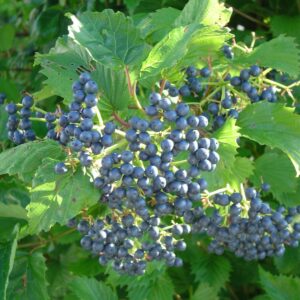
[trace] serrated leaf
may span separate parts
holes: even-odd
[[[284,153],[280,152],[267,152],[257,159],[254,163],[255,168],[254,173],[252,179],[256,186],[260,187],[262,181],[270,184],[271,188],[270,190],[274,196],[279,202],[288,206],[293,206],[298,204],[298,202],[294,202],[290,200],[289,194],[294,194],[297,189],[297,184],[296,173],[292,163],[289,159]]]
[[[90,258],[92,257],[88,257],[84,259],[77,259],[76,262],[70,263],[68,266],[68,270],[73,273],[72,274],[80,276],[89,276],[89,277],[98,275],[104,272],[104,270],[102,266],[98,263],[97,264],[97,260]]]
[[[50,93],[63,97],[67,103],[71,102],[73,98],[72,85],[78,78],[77,70],[84,68],[89,69],[92,59],[84,48],[65,36],[58,39],[55,45],[48,54],[36,54],[35,65],[41,65],[42,68],[40,72],[48,78],[44,82],[50,89]]]
[[[118,297],[116,293],[109,287],[102,282],[100,282],[93,278],[81,277],[76,277],[70,284],[70,288],[73,293],[80,299],[99,300],[99,299],[108,300],[118,300]]]
[[[300,275],[300,248],[298,247],[296,248],[286,247],[285,254],[281,257],[275,257],[274,260],[275,265],[279,272],[283,274],[290,275]]]
[[[270,67],[275,69],[279,71],[285,72],[290,75],[294,77],[298,76],[300,73],[300,50],[298,45],[293,37],[288,37],[281,35],[276,38],[269,41],[261,44],[257,47],[249,54],[244,54],[235,60],[235,64],[257,64],[264,67]]]
[[[189,44],[187,53],[179,64],[183,67],[186,67],[186,65],[198,63],[199,58],[207,57],[214,58],[218,56],[219,50],[226,41],[232,37],[232,34],[229,33],[228,29],[219,27],[220,26],[216,26],[210,25],[212,26],[204,26],[198,30],[197,34],[194,35]]]
[[[229,279],[231,268],[230,262],[223,256],[219,256],[207,253],[199,250],[196,255],[191,258],[191,266],[192,272],[195,276],[195,281],[197,282],[210,284],[214,289],[218,291],[222,287],[223,287]]]
[[[241,183],[252,174],[253,168],[252,163],[249,159],[245,158],[237,157],[237,151],[238,145],[236,141],[239,136],[239,128],[235,124],[236,121],[233,119],[229,119],[219,130],[215,132],[213,136],[219,141],[220,145],[219,149],[217,151],[220,156],[220,160],[214,172],[210,172],[202,175],[207,181],[209,185],[209,189],[213,190],[228,185],[235,190],[239,190],[240,183]]]
[[[281,34],[284,34],[288,36],[295,37],[298,44],[300,44],[300,29],[299,31],[300,25],[300,16],[277,15],[276,15],[272,17],[271,16],[270,27],[270,28],[274,36],[277,36]]]
[[[214,57],[216,53],[224,43],[228,39],[231,37],[227,29],[221,28],[218,26],[206,26],[194,23],[186,26],[176,27],[154,46],[142,66],[140,75],[142,84],[150,87],[163,76],[171,80],[174,78],[169,78],[170,73],[180,72],[182,68],[189,64],[194,64],[198,62],[199,58],[208,57],[206,56]]]
[[[83,208],[88,207],[96,203],[99,198],[99,193],[92,185],[87,175],[85,176],[80,169],[76,170],[73,174],[70,170],[67,174],[61,175],[55,174],[54,167],[57,162],[56,160],[49,159],[45,159],[39,168],[33,180],[33,187],[31,193],[31,201],[27,208],[29,220],[29,224],[28,233],[36,233],[42,231],[42,230],[47,231],[56,223],[63,225],[67,223],[67,221],[78,214]]]
[[[141,77],[142,83],[150,86],[158,80],[161,75],[161,73],[164,69],[168,69],[174,67],[179,60],[187,53],[188,49],[188,45],[190,41],[193,36],[201,26],[196,24],[192,24],[192,25],[184,27],[179,27],[174,29],[163,39],[153,47],[147,58],[143,63],[141,70]]]
[[[103,97],[107,100],[114,110],[121,110],[126,109],[131,98],[129,94],[127,82],[124,69],[119,70],[113,69],[106,66],[102,64],[96,64],[96,70],[92,74],[94,80],[99,83],[99,89]]]
[[[261,285],[269,297],[273,300],[295,300],[299,299],[300,291],[300,279],[286,276],[282,275],[276,276],[269,273],[264,270],[265,269],[259,268],[260,281]]]
[[[160,262],[151,262],[147,267],[147,269],[144,275],[136,277],[134,281],[132,280],[132,276],[126,275],[118,275],[114,270],[109,270],[108,282],[114,286],[117,287],[117,286],[126,287],[128,294],[129,300],[138,300],[142,299],[147,300],[158,300],[162,299],[167,300],[172,300],[174,292],[174,287],[170,278],[166,273],[165,265]]]
[[[217,300],[219,299],[217,291],[211,286],[209,284],[205,283],[200,283],[202,284],[199,284],[195,292],[190,299],[191,300],[197,300],[201,299],[210,300]]]
[[[203,1],[195,0],[190,0],[186,5],[182,11],[180,15],[175,21],[175,26],[182,26],[187,25],[193,23],[198,23],[206,25],[211,25],[215,24],[224,25],[229,21],[231,15],[232,9],[226,8],[223,3],[221,3],[217,0],[201,0]]]
[[[2,243],[9,241],[11,237],[11,233],[13,230],[16,224],[19,224],[20,226],[20,227],[26,224],[26,221],[22,219],[12,218],[4,218],[0,217],[0,242],[4,242]]]
[[[139,27],[141,31],[142,37],[149,39],[153,42],[159,42],[169,32],[174,28],[174,20],[180,15],[180,10],[170,7],[165,7],[154,12],[150,14],[139,23]]]
[[[23,207],[27,207],[26,206],[30,201],[29,189],[25,186],[23,182],[16,177],[6,175],[5,177],[5,175],[0,177],[0,202],[4,203],[5,204],[10,204],[19,205]]]
[[[267,145],[273,148],[277,148],[283,151],[291,160],[295,168],[298,176],[300,173],[300,154],[299,150],[300,146],[300,116],[295,114],[292,108],[288,108],[281,104],[276,104],[263,101],[258,103],[247,106],[240,114],[237,124],[240,128],[240,133],[245,136],[263,145]]]
[[[49,283],[48,293],[49,293],[51,300],[54,299],[62,299],[66,295],[68,291],[69,283],[74,279],[74,275],[64,266],[63,261],[64,263],[63,258],[58,259],[60,260],[49,260],[47,263],[47,280]],[[74,296],[72,300],[78,299],[73,295]]]
[[[42,141],[38,141],[26,143],[10,149],[0,153],[0,174],[18,175],[19,176],[26,181],[31,180],[35,172],[38,168],[45,157],[50,157],[54,159],[59,159],[64,157],[64,153],[61,147],[58,143],[51,140],[44,140]]]
[[[133,14],[134,10],[137,6],[141,0],[124,0],[124,2],[130,14]]]
[[[94,62],[85,49],[81,46],[70,39],[64,38],[58,39],[55,47],[47,54],[37,54],[36,56],[35,65],[39,64],[43,67],[41,71],[48,79],[45,80],[45,90],[46,96],[42,94],[36,94],[39,100],[54,94],[63,97],[66,103],[66,104],[71,102],[73,98],[72,85],[74,81],[78,80],[78,72],[83,70],[82,68],[89,70],[92,63]],[[100,95],[115,109],[122,109],[127,106],[130,99],[124,69],[114,69],[106,65],[96,63],[96,69],[93,67],[92,77],[98,84]],[[103,101],[100,98],[99,106],[101,106]]]
[[[46,272],[46,268],[45,259],[41,253],[35,252],[30,254],[19,252],[16,257],[14,267],[10,277],[9,289],[8,296],[8,300],[50,300],[47,290]]]
[[[0,217],[5,218],[15,218],[27,220],[27,213],[25,209],[22,206],[13,204],[5,204],[0,202]]]
[[[130,65],[135,66],[140,64],[144,57],[148,47],[146,43],[140,38],[140,33],[138,29],[134,27],[133,23],[130,17],[126,17],[123,13],[119,12],[116,13],[108,9],[101,12],[86,12],[77,17],[73,15],[70,16],[73,24],[69,26],[69,36],[86,49],[95,60],[105,65],[110,66]]]
[[[17,239],[18,235],[19,227],[18,225],[15,225],[12,232],[11,233],[10,237],[10,241],[9,241],[5,243],[0,243],[0,299],[6,299],[6,294],[9,281],[9,277],[13,267],[15,255],[17,244]]]

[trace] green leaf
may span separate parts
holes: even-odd
[[[3,25],[5,26],[0,27],[0,51],[6,51],[10,49],[13,45],[15,34],[15,28],[14,26],[10,24]]]
[[[218,300],[218,294],[216,290],[213,287],[206,283],[202,283],[200,284],[199,284],[195,292],[190,299],[191,300],[198,300],[202,299],[209,300]]]
[[[31,29],[31,36],[34,37],[41,46],[54,40],[59,36],[61,31],[65,31],[65,29],[68,25],[67,20],[64,16],[64,11],[62,10],[60,5],[53,5],[48,7],[35,16]]]
[[[220,161],[217,165],[215,172],[210,172],[202,175],[207,181],[211,190],[213,190],[228,185],[235,190],[239,190],[240,184],[241,183],[252,174],[253,168],[252,163],[249,159],[245,158],[237,157],[237,151],[238,145],[236,141],[239,136],[239,128],[235,124],[236,121],[233,119],[228,119],[225,124],[219,130],[215,132],[213,136],[219,140],[220,146],[217,151],[220,156]]]
[[[243,54],[238,58],[235,61],[236,64],[259,64],[260,66],[273,68],[279,71],[285,72],[290,75],[295,77],[300,74],[300,51],[296,42],[294,38],[281,35],[280,36],[267,42],[261,44],[257,47],[249,54]]]
[[[8,115],[5,110],[5,107],[2,105],[1,104],[0,111],[0,141],[4,141],[8,140],[7,133],[6,122],[7,124]]]
[[[123,69],[117,70],[110,68],[102,64],[96,64],[96,70],[92,74],[94,80],[99,83],[99,89],[102,95],[105,99],[107,101],[111,104],[112,108],[116,110],[122,110],[127,108],[130,98],[125,72]],[[100,102],[102,101],[100,98]]]
[[[300,29],[299,31],[300,25],[300,16],[294,16],[280,15],[276,15],[271,18],[270,24],[270,28],[274,36],[278,36],[279,35],[284,34],[288,36],[295,37],[298,44],[300,44]]]
[[[294,166],[298,175],[300,175],[300,154],[299,150],[300,146],[300,116],[295,114],[292,109],[280,104],[271,103],[265,101],[247,106],[240,114],[237,124],[240,128],[240,133],[244,136],[257,142],[263,145],[267,145],[273,148],[278,148],[288,155]]]
[[[31,201],[27,208],[29,220],[29,224],[28,233],[35,233],[43,230],[47,231],[56,223],[64,225],[70,219],[78,214],[83,208],[88,207],[96,203],[99,198],[99,193],[92,185],[88,176],[83,174],[80,168],[73,173],[69,170],[68,174],[60,175],[55,174],[54,167],[57,162],[58,161],[47,158],[43,162],[39,168],[33,180],[33,187],[31,193]]]
[[[0,241],[7,241],[10,239],[10,235],[16,223],[18,223],[21,227],[27,224],[27,212],[25,208],[30,201],[29,191],[28,190],[21,181],[14,177],[6,175],[7,176],[0,176]]]
[[[49,283],[48,292],[50,296],[50,299],[64,299],[64,298],[68,291],[70,282],[74,279],[74,275],[65,267],[64,263],[64,259],[59,255],[55,260],[53,259],[48,261],[47,264],[47,269],[46,278]],[[77,300],[77,297],[73,296],[72,300]],[[63,254],[65,253],[61,253],[59,254]],[[76,258],[77,256],[73,257]]]
[[[300,249],[299,247],[295,248],[287,247],[285,251],[284,256],[280,257],[275,257],[274,260],[275,265],[279,272],[283,274],[290,275],[300,275]]]
[[[262,287],[270,298],[273,300],[294,300],[299,299],[300,291],[300,278],[295,278],[282,275],[276,276],[269,273],[264,270],[265,269],[260,268],[259,270],[260,278],[260,282]]]
[[[174,29],[170,32],[159,42],[155,45],[142,65],[141,74],[141,83],[150,87],[162,77],[170,79],[172,81],[177,80],[178,74],[184,66],[191,64],[197,64],[199,61],[199,57],[214,57],[226,40],[231,37],[227,29],[224,29],[217,26],[205,26],[195,23],[184,27],[182,26]],[[176,78],[172,78],[172,73],[176,73]]]
[[[298,204],[298,201],[294,202],[290,200],[289,194],[295,193],[297,189],[297,184],[296,173],[292,163],[289,159],[285,154],[281,152],[276,152],[274,151],[265,153],[254,162],[255,170],[252,179],[256,186],[260,187],[262,181],[271,184],[271,189],[270,189],[274,196],[279,202],[288,206],[294,206]]]
[[[207,283],[213,287],[217,291],[222,287],[229,281],[230,274],[231,270],[231,266],[229,261],[223,256],[219,256],[215,255],[199,250],[195,256],[191,257],[191,266],[192,272],[195,276],[195,281],[202,283]]]
[[[232,9],[225,8],[224,4],[219,2],[218,0],[201,0],[203,1],[195,0],[190,0],[186,5],[182,11],[180,15],[175,21],[175,26],[183,26],[188,25],[192,23],[198,23],[206,25],[215,25],[213,24],[225,25],[229,21],[232,11]]]
[[[134,27],[133,23],[130,17],[126,17],[123,13],[119,12],[116,13],[108,9],[101,12],[86,12],[78,16],[70,15],[73,24],[69,26],[69,36],[75,40],[79,44],[83,46],[89,52],[93,59],[108,66],[113,66],[130,65],[135,66],[140,64],[144,58],[148,47],[146,43],[140,38],[140,33],[138,29]]]
[[[138,300],[142,299],[147,300],[172,300],[174,293],[174,287],[171,280],[165,271],[165,267],[162,263],[158,262],[153,262],[148,265],[146,272],[143,276],[136,277],[135,280],[132,280],[132,276],[126,275],[120,275],[111,269],[108,280],[113,286],[126,286],[128,293],[129,300]]]
[[[13,204],[5,204],[0,202],[0,217],[11,218],[15,218],[27,220],[27,213],[25,209],[22,206]]]
[[[22,89],[17,83],[16,85],[16,81],[12,80],[10,80],[7,78],[2,78],[1,76],[0,81],[0,90],[6,94],[8,102],[9,101],[15,102],[20,98],[20,94]],[[4,107],[2,107],[3,112],[4,111]],[[2,114],[1,117],[2,119]],[[7,113],[6,114],[7,116]]]
[[[77,262],[70,263],[68,266],[68,270],[73,274],[81,276],[95,276],[104,272],[104,268],[94,259],[89,256],[87,258],[81,259],[80,258],[75,261]]]
[[[55,159],[59,159],[65,156],[61,146],[56,142],[49,140],[45,140],[43,141],[38,141],[26,143],[10,149],[0,153],[0,174],[18,175],[26,181],[31,180],[34,174],[37,169],[41,164],[42,160],[46,157],[50,157]]]
[[[48,78],[44,82],[48,90],[48,94],[53,94],[65,98],[66,103],[70,103],[73,98],[72,85],[74,81],[78,80],[78,76],[77,71],[82,68],[89,69],[92,60],[88,53],[84,48],[65,36],[58,39],[55,45],[48,54],[36,54],[35,63],[34,65],[41,65],[42,68],[40,72]]]
[[[141,32],[143,38],[147,38],[154,42],[158,42],[165,37],[165,35],[171,31],[174,27],[174,20],[180,15],[180,11],[174,8],[170,7],[166,7],[149,14],[139,25]]]
[[[124,0],[124,2],[130,14],[133,14],[134,10],[139,4],[139,2],[142,0]]]
[[[47,290],[46,272],[46,268],[45,259],[41,253],[35,252],[31,254],[20,252],[16,256],[14,267],[10,277],[10,280],[8,292],[8,300],[50,300]]]
[[[9,241],[5,243],[0,243],[0,295],[0,299],[3,300],[7,299],[6,298],[6,294],[9,281],[9,277],[12,269],[13,267],[15,255],[17,244],[17,240],[19,228],[18,225],[15,225],[13,231],[11,232],[10,241]]]
[[[197,31],[197,33],[192,38],[188,46],[188,50],[186,54],[180,63],[180,67],[186,67],[186,65],[199,63],[199,57],[207,57],[214,58],[219,55],[219,51],[222,46],[225,42],[233,36],[229,33],[228,29],[219,27],[220,26],[216,26],[210,25],[212,26],[204,26]]]
[[[99,300],[100,298],[104,300],[118,300],[118,297],[116,293],[109,287],[102,282],[100,282],[93,278],[80,277],[76,277],[70,284],[70,287],[73,293],[80,299]]]
[[[142,83],[150,86],[156,82],[161,76],[161,72],[165,69],[169,69],[175,66],[178,61],[186,54],[188,50],[188,46],[189,42],[193,36],[201,26],[196,24],[192,24],[192,25],[184,27],[179,27],[174,29],[163,39],[153,47],[147,58],[144,62],[141,69],[141,75]]]

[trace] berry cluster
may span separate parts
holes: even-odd
[[[174,224],[167,229],[161,224],[161,219],[168,215],[179,217],[192,208],[193,203],[201,201],[201,194],[207,185],[204,179],[199,178],[201,171],[212,171],[220,159],[217,152],[218,144],[217,139],[201,137],[200,130],[207,126],[208,120],[203,116],[196,116],[191,113],[187,104],[181,103],[175,105],[167,98],[163,98],[157,93],[152,93],[149,98],[150,105],[144,109],[151,120],[134,117],[129,121],[129,128],[125,133],[125,138],[128,150],[110,153],[102,157],[100,163],[99,176],[94,179],[94,186],[102,191],[102,202],[106,203],[112,211],[111,221],[102,220],[106,238],[113,235],[115,239],[104,239],[102,233],[88,234],[82,240],[84,247],[92,249],[95,242],[98,246],[99,238],[103,247],[100,253],[100,264],[112,260],[116,270],[137,274],[144,272],[146,266],[145,262],[154,259],[165,259],[168,265],[179,266],[183,262],[175,256],[174,250],[184,250],[185,244],[182,240],[176,241],[172,234],[176,236],[189,232],[190,227],[186,225]],[[179,168],[183,158],[188,170]],[[121,237],[117,239],[119,231],[123,232]],[[98,226],[96,221],[91,228]],[[182,154],[181,161],[176,160]]]
[[[226,72],[222,75],[222,80],[214,75],[211,69],[205,67],[201,69],[191,66],[185,69],[185,76],[184,83],[179,89],[167,81],[165,85],[165,89],[170,97],[181,97],[195,104],[196,98],[200,106],[206,110],[203,114],[208,120],[212,119],[211,126],[212,131],[222,127],[228,117],[237,119],[243,101],[249,101],[253,103],[264,100],[271,102],[277,102],[276,88],[271,86],[260,86],[257,78],[262,72],[261,68],[256,65],[252,65],[249,69],[241,69],[239,76],[232,77],[230,73]],[[151,105],[146,112],[155,115],[156,111]],[[208,82],[204,81],[209,78]]]
[[[154,216],[145,220],[140,220],[134,214],[128,213],[119,218],[116,214],[107,217],[102,220],[96,220],[91,226],[87,221],[83,220],[78,224],[77,228],[84,236],[81,240],[81,244],[84,249],[91,251],[94,255],[99,256],[99,264],[106,265],[111,261],[114,269],[119,272],[134,275],[139,275],[144,274],[148,261],[159,260],[163,260],[170,266],[182,266],[182,260],[175,255],[174,251],[185,251],[186,245],[183,240],[177,240],[172,236],[172,232],[166,231],[160,223],[160,218]],[[173,230],[178,237],[181,233],[190,233],[190,226],[186,225],[177,225]]]
[[[55,129],[55,123],[56,118],[55,114],[46,113],[45,117],[49,131],[47,135],[50,138],[59,140],[62,145],[66,146],[68,145],[73,152],[78,153],[78,157],[80,162],[83,167],[88,167],[92,165],[93,160],[92,155],[100,154],[103,148],[111,146],[113,143],[112,135],[116,127],[114,123],[110,122],[107,123],[104,129],[104,134],[102,135],[99,129],[95,127],[93,119],[96,113],[96,108],[98,101],[97,97],[98,87],[96,83],[91,78],[90,73],[83,73],[79,76],[79,80],[75,82],[72,87],[73,93],[73,100],[69,106],[70,112],[61,115],[58,120],[59,130]],[[63,162],[56,164],[55,171],[59,174],[63,174],[68,170],[65,164]]]
[[[255,102],[265,99],[271,102],[276,102],[276,91],[271,87],[256,89],[257,82],[255,78],[261,74],[261,70],[257,65],[242,70],[239,76],[232,77],[227,73],[216,79],[210,68],[198,69],[192,66],[186,68],[184,84],[180,88],[161,80],[160,88],[162,93],[152,92],[149,97],[149,104],[137,116],[131,118],[128,123],[124,120],[116,119],[122,126],[118,129],[114,121],[110,121],[105,124],[95,122],[99,115],[97,104],[98,85],[92,80],[90,73],[82,73],[72,87],[73,97],[68,113],[59,110],[54,113],[44,112],[33,105],[33,99],[26,95],[18,106],[12,102],[5,107],[9,116],[7,125],[9,138],[16,144],[36,139],[31,126],[32,109],[38,110],[36,116],[44,121],[48,130],[47,138],[55,140],[65,147],[69,155],[66,161],[57,163],[54,170],[59,175],[68,172],[69,166],[74,166],[78,163],[93,174],[93,186],[101,192],[100,202],[108,207],[109,211],[103,219],[82,219],[77,226],[78,231],[84,235],[81,241],[82,247],[98,257],[101,265],[111,263],[118,272],[136,275],[144,274],[148,261],[163,260],[170,266],[182,266],[182,260],[176,256],[176,252],[185,250],[186,245],[181,236],[193,232],[205,233],[212,238],[209,250],[220,255],[227,249],[248,260],[261,259],[267,256],[282,255],[286,245],[297,246],[300,239],[300,224],[294,222],[294,217],[300,213],[300,208],[291,208],[286,212],[282,207],[275,211],[262,201],[257,192],[252,188],[246,189],[246,198],[238,193],[229,194],[224,193],[215,195],[213,201],[209,200],[211,196],[207,191],[207,183],[203,177],[203,172],[213,172],[221,158],[217,152],[219,145],[217,140],[209,137],[209,133],[222,126],[227,117],[237,118],[240,94]],[[190,98],[198,98],[196,110],[201,107],[199,115],[193,112],[194,102],[190,102]],[[265,182],[261,189],[266,193],[271,187]],[[232,57],[231,48],[223,49],[228,57]],[[4,103],[6,95],[0,94],[0,103]],[[206,208],[213,206],[213,214]],[[71,220],[69,225],[74,227],[75,221]]]
[[[30,120],[32,113],[31,108],[33,105],[33,97],[26,95],[22,98],[21,104],[21,108],[18,112],[18,106],[14,103],[10,103],[6,105],[5,109],[9,116],[7,122],[8,138],[12,141],[17,145],[24,143],[26,141],[33,141],[36,137],[34,132],[32,129],[32,124]],[[1,97],[2,101],[4,102],[5,98]]]
[[[280,207],[276,210],[270,208],[269,204],[262,201],[256,190],[252,188],[248,188],[245,192],[246,198],[245,200],[240,193],[226,194],[217,194],[214,198],[214,203],[220,208],[215,210],[211,216],[207,216],[203,210],[190,211],[185,217],[186,222],[192,224],[193,231],[206,233],[213,239],[208,247],[209,251],[221,255],[227,249],[239,257],[243,257],[247,260],[261,260],[268,256],[282,256],[285,251],[285,244],[296,248],[299,244],[300,236],[300,223],[295,223],[295,216],[300,214],[300,207],[287,209]],[[225,218],[221,216],[222,207],[228,207],[228,214]],[[262,190],[268,190],[269,184],[263,184]]]

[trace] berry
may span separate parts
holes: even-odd
[[[68,172],[68,170],[65,164],[66,163],[60,162],[56,164],[54,169],[56,174],[64,174]]]

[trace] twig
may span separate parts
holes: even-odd
[[[76,229],[77,228],[72,228],[68,230],[53,236],[51,239],[47,240],[42,240],[38,242],[26,243],[18,245],[18,248],[33,248],[33,250],[38,249],[38,248],[46,246],[47,244],[56,240],[75,231]]]
[[[128,90],[130,95],[133,96],[133,87],[131,82],[130,73],[129,75],[129,70],[128,66],[125,66],[125,74],[127,82]]]
[[[129,126],[131,125],[124,120],[115,112],[113,112],[113,116],[115,119],[117,121],[125,127],[127,128],[131,127]]]
[[[264,28],[269,28],[269,26],[268,25],[253,17],[243,12],[236,8],[231,6],[227,6],[227,7],[231,7],[235,13],[236,13],[253,22],[260,25],[261,26],[266,27]]]
[[[162,94],[165,87],[166,81],[164,78],[163,80],[161,80],[160,84],[160,88],[159,93]]]

